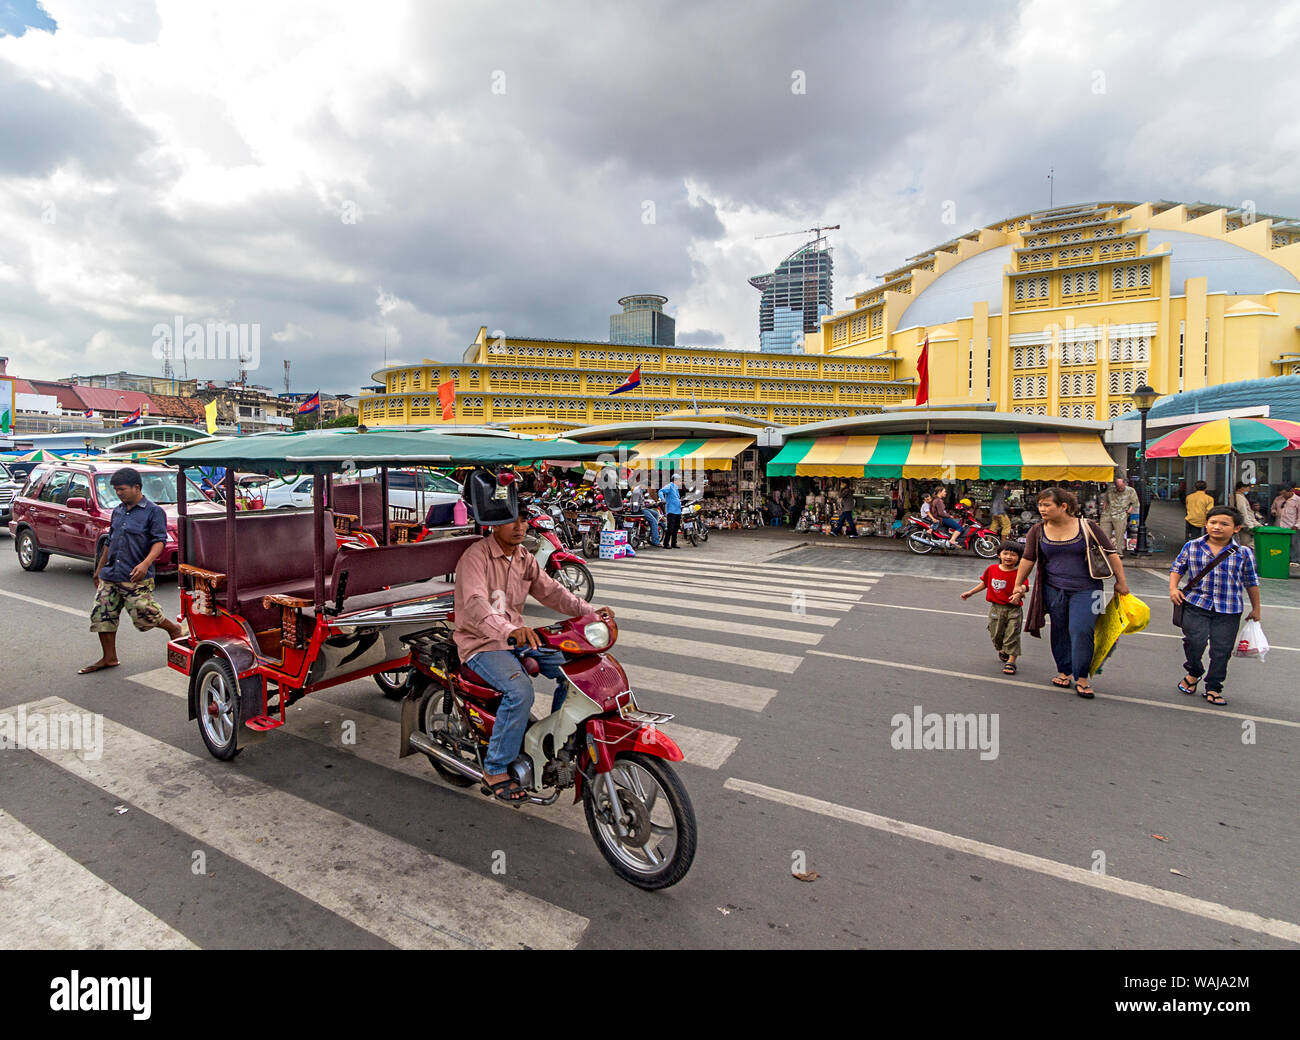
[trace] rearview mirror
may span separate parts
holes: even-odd
[[[84,511],[87,512],[91,511],[90,501],[86,498],[82,497],[74,497],[67,500],[64,507],[70,510]]]

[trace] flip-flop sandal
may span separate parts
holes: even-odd
[[[1080,697],[1086,699],[1093,699],[1095,696],[1095,691],[1089,686],[1084,686],[1082,683],[1076,682],[1075,687],[1076,694]]]
[[[1176,688],[1185,695],[1195,695],[1197,691],[1197,683],[1192,684],[1191,688],[1188,688],[1185,684],[1185,680],[1180,680],[1177,684]]]
[[[1206,690],[1203,694],[1204,699],[1211,704],[1218,706],[1224,705],[1227,703],[1220,693],[1216,691]]]
[[[512,805],[520,805],[525,803],[527,799],[527,791],[513,778],[508,778],[491,785],[481,784],[481,790],[484,794]]]
[[[1059,688],[1068,688],[1071,684],[1069,679],[1060,676],[1056,676],[1051,681],[1052,685]]]
[[[107,664],[95,664],[79,669],[77,674],[90,674],[102,670],[118,667],[121,662],[115,662]]]
[[[1016,664],[1008,662],[1002,670],[1004,674],[1013,675],[1017,673],[1017,668]]]

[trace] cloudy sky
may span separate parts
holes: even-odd
[[[835,222],[837,301],[916,252],[1008,215],[1046,206],[1053,165],[1056,203],[1105,199],[1212,201],[1300,217],[1299,5],[1258,3],[1237,14],[1215,2],[1025,2],[890,4],[687,0],[648,3],[118,0],[0,0],[0,350],[17,374],[48,378],[113,370],[161,372],[155,325],[217,321],[259,327],[261,383],[282,389],[282,359],[291,359],[294,390],[353,391],[388,359],[458,358],[482,324],[515,335],[604,340],[619,295],[650,291],[668,295],[680,342],[756,349],[758,293],[745,280],[772,267],[801,240],[754,236]],[[189,376],[232,378],[235,362],[189,361]]]

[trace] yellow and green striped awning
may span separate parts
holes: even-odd
[[[1070,480],[1107,481],[1113,478],[1114,463],[1096,433],[1047,433],[919,434],[867,436],[833,436],[790,440],[767,466],[767,476],[797,476],[945,479]]]
[[[753,445],[756,440],[752,437],[713,439],[663,439],[624,441],[608,445],[613,454],[621,449],[638,454],[626,463],[629,469],[677,469],[689,465],[695,469],[730,470],[735,457]]]

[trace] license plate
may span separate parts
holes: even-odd
[[[637,525],[633,522],[624,522],[623,526],[627,529],[634,529]]]
[[[591,525],[587,524],[579,524],[578,527],[579,532],[585,533],[591,531]]]

